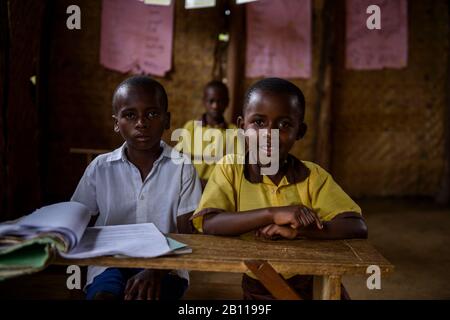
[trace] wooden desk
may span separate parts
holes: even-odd
[[[70,260],[59,257],[55,258],[54,264],[73,265],[98,265],[112,267],[122,267],[168,269],[185,269],[195,271],[233,272],[242,273],[251,270],[275,297],[281,299],[298,299],[298,296],[277,273],[295,273],[307,275],[314,275],[314,299],[340,299],[341,275],[365,275],[368,265],[378,265],[383,275],[393,271],[394,267],[366,240],[338,240],[334,241],[288,240],[273,241],[257,240],[242,240],[238,238],[201,235],[169,234],[173,238],[190,246],[193,252],[189,254],[174,256],[167,256],[156,258],[124,258],[104,257],[76,260]]]

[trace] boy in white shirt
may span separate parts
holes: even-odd
[[[95,226],[142,223],[153,222],[162,233],[190,233],[189,218],[197,206],[201,196],[201,185],[194,168],[187,157],[174,150],[161,140],[163,132],[170,127],[170,117],[167,96],[163,86],[155,80],[147,77],[137,76],[126,80],[118,86],[113,96],[114,130],[123,136],[125,143],[113,152],[98,156],[87,168],[71,200],[85,204],[94,215],[98,214]],[[109,268],[89,266],[86,288],[87,299],[180,299],[188,287],[188,275],[186,271],[180,270],[175,271]]]

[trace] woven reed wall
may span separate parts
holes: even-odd
[[[83,172],[86,164],[84,156],[69,153],[70,148],[85,148],[114,149],[122,143],[122,139],[112,131],[111,104],[112,94],[116,86],[129,75],[105,69],[99,63],[100,28],[101,18],[101,1],[92,1],[88,0],[76,1],[59,0],[54,2],[54,6],[52,34],[49,35],[51,46],[48,95],[49,99],[47,122],[48,132],[48,152],[47,201],[61,200],[70,196]],[[174,46],[173,51],[173,70],[164,79],[158,78],[167,90],[169,98],[169,108],[172,114],[172,128],[180,127],[188,120],[198,117],[202,112],[201,102],[203,86],[209,81],[212,73],[214,46],[217,32],[217,21],[219,14],[218,9],[185,10],[181,1],[176,1]],[[70,4],[79,4],[82,15],[82,29],[78,31],[70,31],[65,26],[67,15],[65,11]],[[170,131],[164,137],[167,142],[170,137]]]
[[[407,68],[400,70],[366,71],[350,71],[343,68],[343,57],[341,52],[339,64],[336,71],[333,101],[333,163],[332,170],[336,178],[349,193],[356,196],[374,196],[434,195],[439,187],[444,164],[444,111],[446,107],[448,58],[449,47],[448,36],[449,32],[448,1],[432,1],[409,0],[409,60]]]
[[[40,39],[45,8],[43,1],[29,0],[11,0],[7,2],[3,0],[0,6],[0,122],[0,221],[16,218],[21,215],[28,213],[41,203],[41,186],[39,157],[41,150],[40,146],[41,130],[39,123],[39,116],[36,91],[30,80],[31,76],[36,74],[39,65]]]
[[[448,47],[448,29],[447,2],[443,0],[430,1],[410,0],[410,32],[409,67],[403,70],[369,71],[350,71],[342,69],[344,45],[342,41],[336,53],[337,63],[335,67],[333,92],[332,173],[345,190],[354,196],[375,195],[432,195],[437,190],[443,167],[443,119]],[[82,156],[69,153],[70,147],[112,149],[121,144],[121,138],[113,133],[111,115],[111,96],[115,86],[127,76],[104,68],[99,64],[101,2],[88,0],[72,1],[61,0],[56,2],[52,32],[49,36],[51,40],[47,118],[48,170],[46,195],[49,201],[61,200],[70,196],[85,167],[85,161]],[[173,129],[182,126],[185,121],[196,118],[203,112],[201,104],[202,86],[211,79],[215,39],[218,29],[219,10],[215,9],[187,10],[177,1],[175,20],[173,71],[161,81],[168,91]],[[292,80],[304,91],[307,101],[306,121],[309,127],[306,137],[295,145],[293,153],[302,159],[311,160],[314,156],[313,140],[315,136],[314,111],[321,31],[320,6],[314,1],[313,76],[310,80]],[[65,28],[66,9],[69,4],[78,4],[82,10],[82,31],[70,31]],[[258,79],[244,79],[244,89]],[[166,142],[170,136],[169,131],[165,136]]]

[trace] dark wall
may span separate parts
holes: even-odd
[[[1,179],[2,211],[1,219],[10,219],[26,213],[40,205],[41,201],[41,188],[40,175],[41,164],[40,143],[41,139],[40,130],[39,104],[37,100],[37,93],[36,86],[31,83],[30,78],[38,73],[39,65],[40,47],[46,1],[36,0],[11,0],[1,2],[1,49],[0,60],[1,84],[0,98],[1,107],[0,124],[1,132],[0,145]]]

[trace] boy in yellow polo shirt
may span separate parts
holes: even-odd
[[[300,89],[290,82],[279,78],[268,78],[257,82],[248,90],[243,109],[243,118],[238,119],[238,126],[244,130],[252,129],[257,132],[265,128],[270,136],[274,129],[278,129],[278,150],[272,147],[270,141],[258,140],[258,148],[269,156],[273,155],[278,156],[280,166],[274,175],[261,175],[264,166],[259,159],[253,164],[248,162],[248,152],[244,155],[226,155],[215,168],[209,179],[198,208],[193,217],[193,224],[197,230],[206,234],[223,235],[247,235],[251,232],[268,239],[281,238],[293,239],[298,238],[325,239],[367,238],[367,228],[358,205],[344,192],[327,172],[316,164],[306,161],[301,161],[288,153],[295,142],[303,137],[307,128],[304,122],[305,108],[305,99]],[[271,298],[270,294],[252,274],[244,274],[242,283],[245,299],[264,299]],[[304,300],[312,297],[312,277],[288,274],[283,276]]]
[[[233,143],[229,140],[234,138],[230,134],[226,140],[226,129],[234,129],[238,128],[234,124],[230,124],[226,122],[223,115],[228,105],[229,101],[228,89],[225,84],[216,80],[212,80],[204,87],[203,100],[203,104],[205,108],[205,111],[199,120],[191,120],[186,123],[183,128],[187,130],[192,138],[192,143],[184,145],[181,143],[175,147],[177,150],[192,156],[201,156],[206,147],[211,142],[205,141],[195,141],[195,131],[200,130],[202,131],[202,139],[207,129],[219,130],[223,138],[224,142],[221,147],[223,154],[226,154],[226,143]],[[214,163],[209,164],[204,161],[200,163],[193,162],[203,186],[205,185],[210,175],[214,168]],[[201,144],[201,148],[196,149],[194,144],[197,143]],[[184,150],[181,150],[181,146],[183,146]]]

